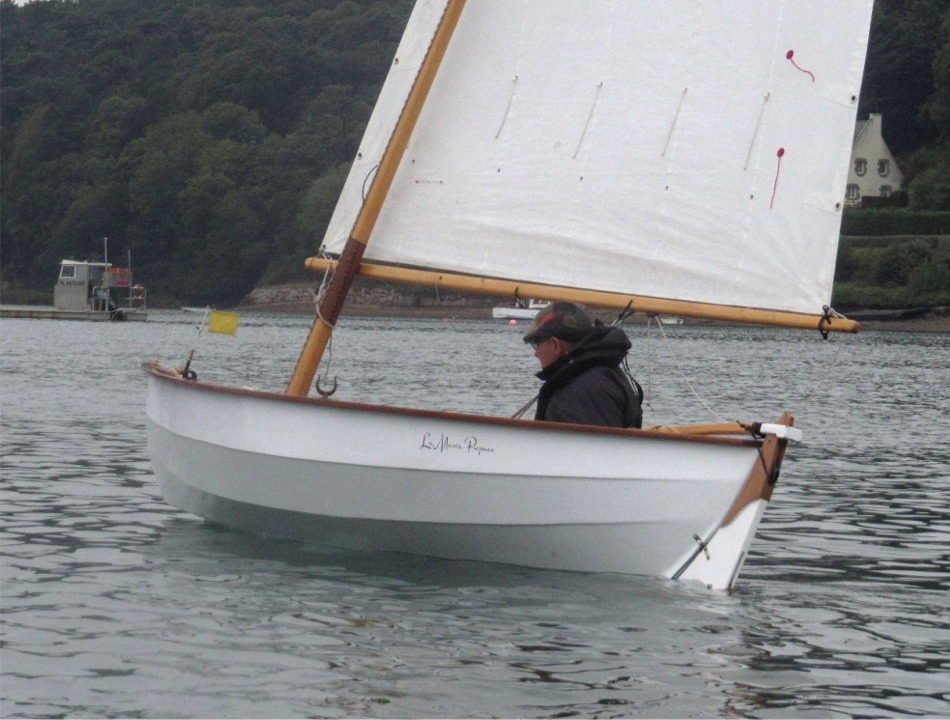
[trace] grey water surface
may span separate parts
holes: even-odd
[[[929,717],[950,715],[950,369],[950,336],[872,332],[822,341],[816,333],[702,325],[631,327],[631,367],[649,394],[646,424],[734,419],[772,420],[785,410],[795,412],[806,442],[792,448],[735,593],[716,593],[659,579],[558,572],[390,554],[351,553],[216,528],[164,504],[151,472],[144,438],[144,361],[157,357],[179,367],[194,347],[194,368],[202,380],[282,391],[289,377],[311,321],[295,316],[244,315],[235,337],[198,335],[195,314],[154,311],[146,323],[94,323],[5,319],[0,324],[0,439],[2,443],[0,607],[0,716],[5,717],[163,717],[167,718],[388,717]],[[536,392],[535,359],[520,340],[521,326],[446,318],[442,320],[343,319],[333,338],[326,385],[337,376],[341,399],[509,415]]]

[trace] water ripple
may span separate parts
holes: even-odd
[[[950,675],[950,491],[944,417],[950,398],[945,366],[949,341],[941,336],[869,334],[825,344],[790,332],[683,326],[666,344],[635,329],[633,366],[651,394],[647,421],[705,420],[701,398],[729,418],[766,408],[797,410],[807,443],[792,450],[735,594],[723,596],[653,579],[552,572],[385,554],[364,555],[240,534],[208,525],[161,502],[144,448],[142,359],[184,357],[197,341],[193,320],[182,314],[156,312],[153,323],[123,325],[2,321],[2,482],[0,486],[3,645],[1,714],[5,717],[817,717],[921,717],[950,715],[946,678]],[[492,413],[517,408],[536,391],[533,360],[515,328],[489,323],[365,319],[337,329],[331,373],[341,374],[341,397]],[[237,338],[201,338],[194,366],[202,378],[281,391],[309,322],[308,318],[243,317]],[[815,392],[836,356],[838,364]]]

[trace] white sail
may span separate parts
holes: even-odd
[[[872,0],[613,0],[478,0],[467,4],[368,246],[365,259],[509,279],[723,305],[818,314],[830,297],[856,108],[866,50]],[[446,0],[421,0],[414,11],[324,241],[327,250],[340,253],[443,10]]]

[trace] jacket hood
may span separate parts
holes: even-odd
[[[572,377],[595,365],[615,367],[621,363],[632,345],[627,335],[620,327],[604,325],[598,321],[587,335],[579,341],[573,350],[536,374],[539,379],[546,381],[562,374],[566,377]]]

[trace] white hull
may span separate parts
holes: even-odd
[[[163,494],[171,504],[216,522],[264,533],[315,540],[343,547],[385,550],[567,570],[628,573],[694,579],[716,589],[732,587],[771,489],[755,490],[739,512],[730,511],[759,464],[761,441],[728,439],[683,439],[656,432],[608,430],[372,406],[217,387],[185,381],[154,368],[150,369],[147,408],[149,449]],[[704,552],[695,538],[708,543]]]

